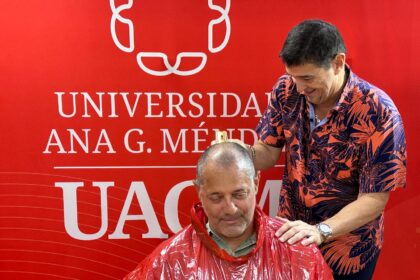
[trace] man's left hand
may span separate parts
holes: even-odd
[[[280,217],[275,217],[279,220],[285,222],[276,233],[276,237],[277,236],[281,242],[287,242],[290,244],[294,244],[299,241],[301,241],[301,244],[305,246],[314,243],[319,246],[323,241],[323,238],[317,228],[313,225],[308,224],[300,220],[295,221],[291,221],[287,219]]]

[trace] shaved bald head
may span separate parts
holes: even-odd
[[[231,142],[221,142],[223,143],[214,144],[204,151],[199,160],[197,165],[196,178],[196,184],[201,186],[204,182],[203,174],[206,167],[209,163],[213,163],[223,168],[229,168],[236,167],[239,172],[245,172],[252,181],[255,177],[255,169],[251,158],[247,150],[239,144]]]

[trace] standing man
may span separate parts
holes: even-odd
[[[326,261],[333,270],[335,279],[371,279],[383,242],[383,212],[391,191],[406,185],[406,149],[404,131],[400,114],[389,96],[380,89],[358,77],[346,63],[346,49],[340,33],[335,26],[320,20],[306,20],[294,27],[289,33],[279,56],[285,64],[286,74],[279,78],[273,89],[269,104],[257,127],[260,141],[248,149],[258,170],[272,167],[277,161],[284,146],[286,154],[286,161],[278,215],[285,224],[276,232],[279,239],[290,244],[300,242],[305,245],[313,243],[319,245]]]

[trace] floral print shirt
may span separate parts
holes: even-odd
[[[261,140],[268,145],[281,148],[285,145],[286,160],[279,205],[278,215],[293,220],[301,220],[311,224],[316,224],[333,216],[348,204],[357,199],[359,193],[388,192],[400,187],[406,187],[406,148],[404,131],[401,117],[393,102],[385,92],[358,77],[347,67],[348,78],[342,94],[336,106],[330,110],[324,122],[311,131],[309,105],[304,95],[299,93],[295,84],[289,75],[281,76],[273,88],[269,104],[257,127],[257,131]],[[336,274],[343,275],[356,272],[364,268],[366,264],[378,254],[383,242],[383,212],[379,217],[347,234],[328,240],[321,245],[321,249],[327,262]]]

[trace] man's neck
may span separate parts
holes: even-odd
[[[231,249],[232,251],[236,251],[239,246],[249,238],[250,238],[255,231],[253,224],[250,224],[249,226],[240,237],[232,238],[228,238],[222,237],[222,238]]]
[[[213,230],[210,224],[209,225],[211,230],[215,233],[216,233],[219,238],[222,239],[225,244],[234,252],[235,252],[240,245],[246,240],[252,236],[255,232],[255,228],[252,222],[248,227],[243,233],[242,235],[235,237],[227,237],[218,233]]]

